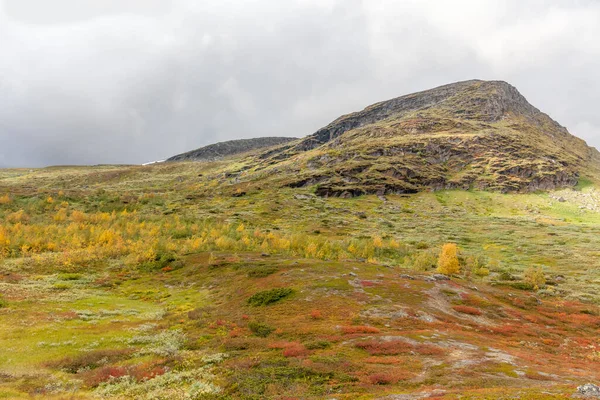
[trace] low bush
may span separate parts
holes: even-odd
[[[256,267],[258,268],[254,268],[248,272],[248,277],[253,278],[260,278],[269,276],[277,272],[279,268],[273,267]]]
[[[156,271],[170,266],[176,259],[175,255],[171,252],[162,252],[158,251],[153,260],[149,261],[142,262],[139,266],[141,270],[150,271]]]
[[[223,344],[224,350],[228,352],[235,351],[239,351],[246,350],[250,348],[251,344],[248,340],[235,338],[231,338],[233,339],[226,340]]]
[[[534,290],[538,290],[540,288],[544,287],[546,283],[545,275],[541,267],[533,268],[535,267],[530,267],[525,271],[524,276],[524,281],[532,285]]]
[[[276,329],[272,327],[265,323],[260,322],[256,321],[251,321],[248,323],[248,327],[253,334],[259,337],[266,337],[270,335],[270,334]]]
[[[97,387],[103,383],[107,382],[123,377],[129,376],[129,371],[125,367],[117,366],[104,366],[84,375],[84,381],[87,387]]]
[[[294,291],[289,288],[277,288],[273,289],[259,292],[250,297],[247,301],[249,305],[256,306],[263,306],[275,303],[291,295]]]
[[[369,333],[379,333],[380,331],[378,328],[369,326],[362,326],[356,325],[358,326],[343,326],[341,329],[344,334],[350,334]]]
[[[462,305],[457,305],[452,307],[454,310],[460,313],[471,315],[478,316],[482,314],[481,310],[478,309],[473,307]]]
[[[62,273],[64,274],[59,274],[58,277],[59,280],[68,281],[74,281],[83,279],[83,275],[75,273]]]
[[[368,378],[369,382],[374,385],[386,385],[393,384],[397,383],[399,379],[392,374],[386,373],[377,373],[370,375]]]
[[[499,286],[508,287],[520,290],[529,291],[533,291],[535,286],[530,283],[526,282],[493,282],[492,286]]]
[[[370,340],[366,341],[360,342],[355,345],[356,347],[367,351],[371,355],[395,355],[408,353],[413,352],[414,346],[407,342],[398,340],[390,341],[383,341]]]
[[[58,369],[71,373],[76,373],[81,370],[88,370],[95,369],[114,362],[128,358],[132,351],[128,349],[106,349],[104,350],[97,350],[84,353],[73,357],[69,357],[56,361],[51,362],[45,365],[51,368]]]
[[[366,351],[373,356],[386,356],[415,353],[422,355],[440,355],[444,354],[444,350],[440,347],[428,344],[418,344],[414,345],[408,342],[400,340],[385,341],[367,340],[356,344],[355,346]]]
[[[300,343],[296,342],[291,342],[287,343],[284,343],[277,346],[283,350],[282,355],[287,358],[294,357],[302,357],[306,356],[310,353],[305,346]]]
[[[326,349],[330,347],[331,347],[331,343],[329,341],[321,340],[320,341],[316,341],[305,343],[305,347],[310,350],[319,350]]]

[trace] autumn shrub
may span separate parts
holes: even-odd
[[[504,325],[492,327],[489,328],[492,333],[501,335],[506,336],[510,336],[520,331],[519,330],[519,329],[513,325],[509,324],[504,324]]]
[[[420,354],[420,355],[437,356],[445,354],[445,350],[441,347],[435,345],[423,344],[418,344],[414,346],[414,352]]]
[[[15,212],[9,214],[5,217],[6,221],[7,221],[13,224],[24,223],[28,223],[30,219],[29,215],[22,209]]]
[[[326,349],[331,347],[331,343],[329,341],[325,340],[316,340],[318,341],[314,341],[306,343],[305,342],[305,347],[309,350],[321,350]]]
[[[452,243],[447,243],[443,245],[443,246],[438,259],[438,263],[437,272],[448,275],[456,274],[460,272],[460,266],[458,258],[458,249],[456,244]]]
[[[546,278],[544,273],[541,267],[533,268],[535,267],[530,267],[525,271],[524,276],[524,281],[532,285],[534,290],[538,290],[540,288],[545,286],[546,282]]]
[[[415,270],[422,271],[426,271],[435,268],[437,260],[435,254],[429,251],[423,251],[414,256],[412,262],[412,266]]]
[[[74,273],[62,273],[64,274],[59,274],[58,277],[59,280],[68,281],[75,281],[83,279],[83,275],[82,274]]]
[[[139,265],[139,269],[149,271],[154,271],[162,269],[167,267],[177,259],[175,255],[171,252],[167,251],[159,251],[155,256],[153,260],[144,262]]]
[[[481,310],[478,309],[473,307],[462,305],[457,305],[452,307],[454,310],[460,313],[478,316],[482,314]]]
[[[490,275],[490,270],[486,266],[486,259],[482,256],[469,256],[464,259],[464,268],[466,276],[472,274],[480,277],[484,277]]]
[[[360,282],[361,286],[366,287],[372,287],[377,285],[377,283],[372,281],[366,280],[361,280]]]
[[[503,271],[499,273],[498,278],[499,280],[508,281],[515,281],[517,278],[509,272],[507,271]]]
[[[84,374],[84,383],[89,387],[96,387],[103,383],[122,377],[129,376],[129,372],[125,367],[119,366],[105,366]]]
[[[322,312],[319,310],[315,310],[317,309],[313,310],[312,310],[310,315],[312,320],[318,320],[323,318]]]
[[[371,355],[396,355],[400,354],[409,353],[413,351],[414,346],[407,342],[399,340],[388,341],[369,340],[360,342],[355,345],[356,347],[367,351]]]
[[[528,379],[540,381],[551,381],[552,379],[551,375],[545,374],[541,374],[538,372],[531,369],[528,369],[525,373],[525,377]]]
[[[263,266],[259,267],[253,268],[248,272],[247,276],[251,278],[260,278],[269,276],[277,272],[278,268],[274,267]]]
[[[308,355],[309,353],[308,349],[302,344],[298,342],[281,342],[279,343],[273,343],[268,346],[271,348],[278,349],[282,349],[282,355],[287,358],[296,357],[303,357]]]
[[[83,353],[76,356],[64,358],[60,360],[50,362],[46,364],[48,367],[65,371],[71,373],[76,373],[81,370],[89,370],[98,368],[104,365],[110,364],[127,358],[132,354],[132,350],[126,349],[105,349],[103,350],[97,350]]]
[[[269,290],[263,291],[256,293],[250,297],[247,301],[248,304],[254,306],[263,306],[275,303],[289,296],[294,292],[293,289],[287,288],[276,288]]]
[[[366,351],[373,356],[389,356],[414,353],[431,356],[444,354],[445,352],[441,347],[433,345],[420,343],[414,344],[406,341],[398,340],[383,341],[377,340],[367,340],[356,344],[355,346]]]
[[[270,335],[275,329],[267,324],[262,322],[255,321],[251,321],[248,323],[248,327],[252,333],[256,336],[261,337],[266,337]]]
[[[368,376],[368,379],[371,384],[376,385],[388,385],[397,383],[400,380],[392,374],[390,373],[381,372],[379,373],[375,373]]]
[[[461,293],[460,296],[460,301],[465,305],[471,306],[474,307],[489,307],[493,304],[485,298],[471,293]]]
[[[393,356],[371,356],[364,359],[364,363],[370,364],[391,365],[400,364],[402,363],[402,359],[401,357]]]
[[[345,334],[360,334],[375,333],[379,333],[380,331],[378,328],[370,326],[363,326],[358,325],[354,326],[345,326],[341,327],[342,332]]]
[[[236,338],[232,338],[227,340],[223,343],[223,347],[225,351],[229,352],[234,351],[239,351],[246,350],[250,348],[251,344],[248,340],[244,339]]]

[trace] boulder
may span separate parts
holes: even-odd
[[[600,398],[600,387],[590,383],[577,387],[578,394],[587,397]]]

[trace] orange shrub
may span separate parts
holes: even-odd
[[[461,305],[453,306],[454,310],[460,313],[478,316],[482,314],[481,310],[478,309],[473,307]]]
[[[366,350],[369,354],[374,356],[391,355],[395,355],[413,353],[424,355],[441,355],[445,353],[443,349],[435,345],[423,344],[418,344],[414,345],[408,342],[400,340],[386,341],[369,340],[362,342],[356,344],[356,347]]]
[[[518,329],[514,326],[510,324],[505,324],[505,325],[497,327],[491,327],[490,330],[492,333],[497,334],[508,336],[509,336],[518,332]]]
[[[398,380],[394,375],[387,373],[377,373],[370,375],[368,378],[369,382],[374,385],[383,385],[394,384],[398,382]]]
[[[309,352],[304,345],[298,342],[276,342],[269,344],[269,348],[276,349],[283,349],[282,355],[285,357],[301,357],[308,356]]]
[[[364,362],[370,364],[382,364],[387,365],[400,364],[402,363],[402,359],[398,357],[388,357],[376,356],[372,356],[365,359]]]
[[[375,333],[379,333],[380,331],[379,329],[374,327],[368,326],[343,326],[341,329],[344,334]]]
[[[85,384],[89,387],[95,387],[101,384],[101,383],[110,381],[111,379],[118,378],[129,375],[129,373],[126,368],[122,367],[112,366],[105,366],[89,372],[85,374],[84,379]]]
[[[371,340],[367,341],[361,342],[354,345],[358,348],[365,350],[372,355],[395,355],[408,353],[413,352],[414,346],[407,342],[398,340],[390,341],[382,341]]]
[[[384,372],[378,372],[370,374],[367,378],[368,382],[373,385],[389,385],[398,383],[398,381],[403,380],[411,379],[411,375],[405,371],[386,371]]]
[[[301,344],[299,343],[295,343],[284,349],[282,353],[284,357],[300,357],[307,356],[309,353],[307,349]]]
[[[445,350],[442,348],[438,346],[425,344],[418,344],[420,345],[416,345],[414,349],[416,353],[423,355],[427,355],[432,356],[441,355],[445,354]]]

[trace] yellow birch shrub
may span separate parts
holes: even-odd
[[[438,263],[437,272],[448,275],[456,274],[460,272],[460,266],[457,254],[458,250],[457,245],[453,243],[447,243],[443,245],[443,246],[438,259]]]
[[[533,285],[535,290],[539,290],[541,287],[545,286],[546,278],[544,273],[541,267],[533,268],[535,267],[531,267],[526,270],[524,274],[524,281]]]

